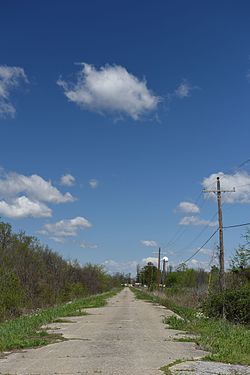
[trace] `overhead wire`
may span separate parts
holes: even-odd
[[[186,263],[188,262],[203,249],[206,245],[213,237],[213,236],[218,232],[219,228],[217,228],[208,239],[204,242],[202,246],[201,246],[188,258],[183,262],[181,263]]]
[[[171,247],[182,237],[187,230],[189,228],[185,227],[187,228],[179,228],[168,242],[167,241],[166,247],[170,246]],[[197,241],[204,232],[209,228],[209,224],[207,224],[206,227],[201,230],[189,244],[189,245],[183,248],[177,252],[175,252],[176,255],[181,252],[185,250]],[[246,160],[239,164],[236,168],[232,168],[226,171],[223,176],[219,179],[223,180],[225,178],[225,174],[234,173],[235,173],[241,168],[245,165],[250,162],[250,159],[246,159]],[[217,229],[201,247],[190,257],[184,263],[188,261],[194,257],[195,255],[199,253],[201,249],[205,246],[218,231],[218,227]],[[222,228],[226,229],[243,226],[250,225],[250,223],[246,223],[242,224],[239,224],[231,226],[226,226]],[[195,201],[196,206],[201,197],[203,192],[201,191],[196,200]],[[210,220],[211,221],[214,219],[217,214],[217,211]],[[215,183],[211,183],[207,188],[210,189],[214,184]],[[207,198],[205,201],[204,199],[202,206],[209,200]],[[238,187],[250,185],[250,184],[246,184],[244,185],[238,185]],[[221,204],[224,205],[224,203]]]

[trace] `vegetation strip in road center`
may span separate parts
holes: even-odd
[[[69,303],[68,303],[42,310],[34,314],[10,320],[0,324],[0,352],[16,349],[19,349],[44,345],[60,340],[64,340],[62,336],[58,334],[50,334],[45,331],[47,330],[40,328],[44,325],[55,322],[59,318],[63,318],[71,316],[80,316],[88,314],[82,309],[89,308],[100,307],[106,304],[107,299],[118,293],[121,289],[118,288],[109,292],[78,299]]]
[[[170,309],[182,317],[184,319],[179,319],[175,316],[172,316],[166,319],[165,323],[167,323],[171,328],[186,331],[193,334],[198,335],[195,339],[196,345],[212,353],[204,359],[209,360],[235,364],[250,365],[250,330],[248,326],[239,325],[235,325],[229,322],[223,320],[207,318],[200,310],[183,307],[176,307],[173,303],[169,303],[167,297],[160,297],[147,292],[132,288],[131,288],[137,298],[160,304]]]

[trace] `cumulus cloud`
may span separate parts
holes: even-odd
[[[26,176],[21,174],[13,173],[4,173],[4,171],[0,177],[0,213],[6,217],[17,218],[30,217],[28,216],[37,217],[47,217],[51,216],[52,212],[50,208],[44,203],[61,203],[72,202],[74,199],[70,193],[63,194],[48,181],[37,175]]]
[[[188,97],[191,95],[191,91],[195,88],[193,87],[192,87],[188,81],[184,80],[177,88],[175,91],[175,95],[180,99]]]
[[[211,190],[216,189],[217,177],[220,177],[221,187],[222,190],[231,190],[235,187],[235,192],[230,193],[222,194],[222,199],[223,203],[235,203],[250,204],[250,175],[246,172],[240,171],[233,174],[225,174],[222,172],[215,173],[203,179],[202,184],[205,189]],[[212,193],[209,193],[205,195],[212,199],[216,199],[216,195]]]
[[[184,225],[186,226],[191,225],[198,226],[203,225],[207,225],[211,227],[214,227],[218,225],[218,223],[207,220],[202,219],[197,216],[186,216],[182,218],[179,223],[180,225]]]
[[[199,213],[200,211],[199,207],[195,204],[190,202],[183,201],[182,203],[181,201],[177,207],[177,210],[185,213]]]
[[[156,241],[152,240],[141,240],[141,242],[140,240],[141,244],[147,247],[156,247],[158,246]]]
[[[140,80],[135,76],[128,72],[124,67],[117,65],[105,65],[98,70],[92,65],[83,63],[82,68],[78,73],[76,83],[69,82],[59,79],[56,83],[63,88],[65,96],[71,101],[83,108],[100,113],[113,113],[116,115],[126,115],[137,120],[144,114],[157,108],[160,98],[154,95],[148,88],[145,80]]]
[[[77,218],[61,220],[55,223],[49,224],[45,224],[41,230],[39,232],[40,234],[48,236],[52,239],[59,242],[63,242],[67,237],[73,237],[77,236],[78,232],[78,230],[88,229],[88,228],[92,227],[92,225],[86,218],[82,217],[75,217]]]
[[[16,110],[10,99],[10,94],[12,90],[18,87],[22,83],[28,83],[28,80],[23,68],[17,67],[4,66],[0,66],[0,116],[5,117],[9,116],[13,118],[15,116]]]
[[[99,183],[99,181],[95,179],[91,179],[89,182],[89,186],[93,189],[96,189],[98,187]]]
[[[0,197],[5,198],[9,197],[13,197],[19,194],[24,193],[31,199],[36,201],[40,201],[52,203],[62,203],[75,201],[73,197],[70,193],[62,194],[57,188],[52,185],[51,181],[47,181],[38,175],[34,174],[30,176],[26,176],[21,174],[15,173],[9,173],[0,178]]]
[[[70,174],[66,174],[66,175],[61,176],[60,183],[61,185],[66,186],[73,186],[75,183],[75,177]]]
[[[0,214],[4,216],[12,218],[35,217],[47,217],[51,216],[51,209],[46,206],[46,205],[42,203],[37,201],[33,201],[28,198],[24,196],[22,196],[12,200],[8,203],[4,200],[0,201]]]

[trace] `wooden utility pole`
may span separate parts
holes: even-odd
[[[160,289],[161,275],[160,264],[161,266],[161,249],[160,246],[157,253],[155,252],[152,253],[154,254],[158,254],[158,260],[157,275],[157,282],[158,290]],[[164,252],[163,254],[165,254]]]
[[[217,189],[215,190],[203,190],[204,192],[209,193],[214,192],[217,196],[218,210],[218,214],[219,234],[219,251],[220,249],[219,257],[220,269],[219,278],[220,288],[221,292],[223,292],[225,288],[225,280],[224,251],[223,227],[222,210],[221,197],[221,193],[224,192],[224,193],[229,192],[235,192],[235,188],[232,190],[221,190],[220,181],[220,177],[217,177]]]

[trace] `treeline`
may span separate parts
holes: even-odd
[[[58,254],[47,247],[41,244],[37,238],[29,236],[22,232],[13,234],[11,225],[0,221],[0,321],[14,317],[34,309],[50,306],[71,300],[75,298],[86,296],[107,291],[119,285],[123,282],[122,275],[117,275],[113,277],[107,274],[101,266],[88,264],[82,267],[77,261],[72,263],[65,260]]]

